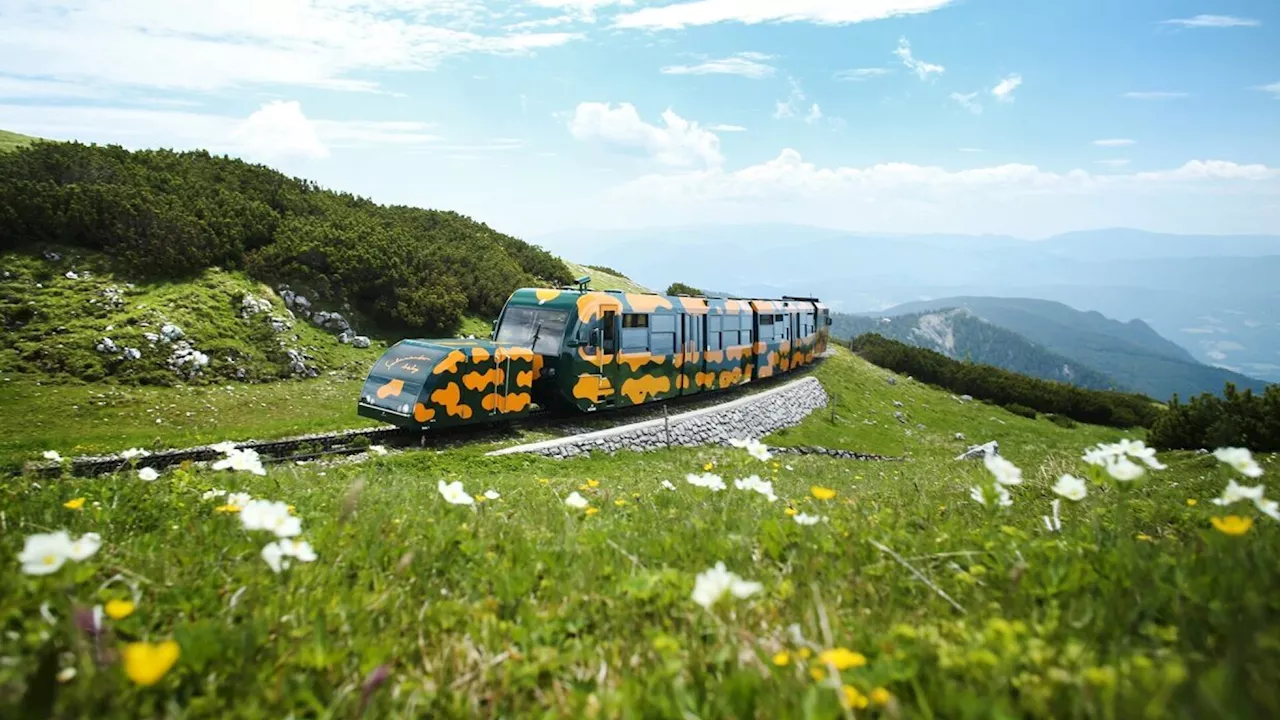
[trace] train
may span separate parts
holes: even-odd
[[[488,339],[403,339],[387,349],[367,374],[358,404],[358,415],[405,428],[425,429],[517,419],[539,408],[573,413],[639,406],[694,394],[716,392],[754,381],[784,375],[814,362],[827,348],[831,319],[829,308],[816,298],[784,296],[772,299],[674,295],[588,289],[590,276],[577,279],[573,287],[516,289],[508,298]]]

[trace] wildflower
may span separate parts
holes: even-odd
[[[253,500],[251,494],[241,492],[239,493],[232,493],[228,494],[226,499],[228,504],[243,507]]]
[[[1061,530],[1061,523],[1059,513],[1060,500],[1054,499],[1052,502],[1052,517],[1042,515],[1042,519],[1049,532],[1057,532]]]
[[[149,686],[158,683],[178,660],[180,653],[179,645],[174,640],[167,640],[157,644],[142,642],[129,643],[120,651],[125,671],[129,678],[138,685]]]
[[[772,659],[773,664],[780,667],[784,667],[788,665],[790,661],[790,653],[783,649],[773,656]]]
[[[30,575],[43,575],[52,573],[60,569],[69,557],[71,541],[67,531],[59,531],[52,533],[38,533],[26,537],[23,549],[17,558],[22,564],[23,572]]]
[[[753,475],[746,478],[738,479],[734,481],[735,487],[742,490],[747,490],[754,491],[764,496],[771,502],[775,502],[777,498],[774,492],[771,482],[762,480],[758,475]]]
[[[577,492],[575,491],[564,500],[565,504],[576,509],[581,509],[587,507],[588,501]]]
[[[727,593],[737,598],[742,599],[759,592],[763,587],[759,582],[746,581],[736,574],[728,571],[723,562],[717,562],[716,566],[697,575],[692,598],[698,604],[709,609],[714,605]]]
[[[593,507],[589,507],[585,509],[584,514],[589,517],[594,515],[599,512],[599,508]]]
[[[474,504],[474,499],[463,489],[461,481],[456,481],[452,483],[445,483],[442,479],[438,483],[438,491],[447,502],[458,505],[470,505]]]
[[[1137,540],[1142,541],[1150,542],[1154,539],[1152,537],[1143,533],[1138,533],[1135,537]]]
[[[218,470],[229,469],[235,471],[250,472],[257,475],[265,475],[266,473],[258,453],[251,449],[232,449],[225,453],[226,457],[214,463],[211,469]]]
[[[1228,485],[1224,490],[1222,496],[1211,500],[1215,505],[1226,506],[1242,500],[1248,500],[1258,503],[1264,501],[1265,487],[1261,484],[1252,487],[1239,485],[1234,478],[1228,481]]]
[[[661,485],[664,489],[673,491],[676,490],[675,485],[668,480],[664,479]]]
[[[1015,464],[1000,456],[987,453],[984,457],[984,463],[989,472],[995,477],[997,483],[1004,485],[1017,485],[1022,483],[1022,472]]]
[[[204,492],[201,497],[202,500],[209,500],[221,497],[227,495],[227,491],[218,489],[211,489],[211,490]]]
[[[77,510],[82,509],[87,499],[83,497],[79,497],[68,501],[64,503],[64,507],[68,509]]]
[[[153,467],[145,467],[137,470],[137,475],[140,480],[151,482],[159,478],[159,474]]]
[[[138,448],[131,448],[121,452],[121,457],[126,460],[130,460],[136,458],[143,458],[151,455],[150,451]]]
[[[475,501],[479,503],[483,503],[486,499],[484,495],[480,494],[478,494],[474,496]]]
[[[792,517],[796,516],[798,511],[793,507],[787,507],[784,511],[786,515]]]
[[[228,455],[238,450],[237,445],[234,441],[224,441],[210,446],[210,449],[216,452]]]
[[[818,486],[811,486],[810,490],[813,497],[819,500],[830,500],[836,496],[836,490]]]
[[[826,677],[826,673],[824,669],[820,667],[812,667],[809,672],[812,679],[816,682],[822,682]]]
[[[225,504],[214,508],[214,512],[219,513],[238,513],[242,510],[242,506],[231,504]]]
[[[798,524],[804,526],[810,526],[816,524],[825,518],[806,514],[796,514],[791,517]]]
[[[1245,448],[1226,447],[1214,449],[1214,456],[1222,462],[1229,465],[1234,469],[1247,477],[1256,478],[1263,474],[1261,467],[1254,461],[1249,450]]]
[[[892,695],[886,688],[878,687],[873,689],[869,696],[872,703],[879,706],[886,706],[892,699]]]
[[[600,486],[600,481],[595,479],[587,479],[586,482],[587,486],[591,488],[596,488]]]
[[[261,555],[274,572],[278,573],[290,567],[292,560],[300,562],[313,562],[318,558],[308,541],[296,541],[286,538],[271,542],[262,548]]]
[[[499,493],[491,489],[484,492],[484,497],[489,500],[496,500],[501,497]]]
[[[1197,505],[1198,500],[1191,498],[1186,499],[1186,503],[1189,507],[1193,507]]]
[[[1152,469],[1166,469],[1167,466],[1159,462],[1155,456],[1155,449],[1146,446],[1142,440],[1135,440],[1122,439],[1112,446],[1117,455],[1123,455],[1140,460]]]
[[[370,445],[368,450],[371,455],[377,455],[379,456],[388,454],[388,452],[383,445]]]
[[[548,478],[539,478],[538,482],[543,485],[547,485],[550,482]]]
[[[862,709],[867,707],[869,703],[869,699],[854,687],[850,685],[843,685],[844,701],[847,707],[855,709]]]
[[[1212,517],[1211,521],[1214,527],[1222,533],[1233,536],[1238,536],[1247,532],[1252,527],[1253,519],[1234,515],[1230,515],[1225,517]]]
[[[614,501],[615,506],[620,507],[624,507],[627,503],[627,501],[623,499],[618,499]]]
[[[707,462],[703,467],[704,471],[709,473],[714,467],[714,462]]]
[[[686,480],[689,484],[710,489],[717,492],[726,488],[725,484],[720,476],[710,473],[706,473],[701,475],[689,474],[686,476]]]
[[[77,561],[83,561],[95,554],[101,545],[101,538],[99,534],[91,532],[70,543],[67,554],[68,558]]]
[[[1067,499],[1074,501],[1080,501],[1087,495],[1087,486],[1084,480],[1069,474],[1062,474],[1052,489],[1053,492]]]
[[[62,462],[64,458],[56,451],[51,450],[45,451],[42,455],[44,459],[49,460],[56,462]]]
[[[1280,522],[1280,502],[1273,500],[1265,499],[1261,499],[1254,502],[1259,511]]]
[[[821,652],[818,657],[818,661],[823,664],[830,664],[842,671],[852,668],[857,668],[865,666],[867,662],[865,656],[860,653],[851,651],[842,647]]]
[[[1144,473],[1143,467],[1133,462],[1126,457],[1121,456],[1113,458],[1106,463],[1105,468],[1108,474],[1117,480],[1122,481],[1130,481],[1141,477]]]
[[[129,616],[135,611],[135,605],[133,602],[124,600],[115,599],[108,601],[105,605],[105,613],[114,620],[119,620]]]
[[[77,674],[77,669],[73,666],[69,666],[59,671],[55,678],[60,682],[64,684],[69,682],[75,678]]]
[[[1012,498],[1009,492],[1000,483],[994,484],[994,491],[996,498],[996,505],[1000,507],[1010,507],[1013,503]],[[970,489],[970,497],[975,501],[984,506],[988,503],[983,487],[975,486]]]
[[[253,500],[244,506],[240,513],[242,524],[246,530],[265,530],[273,532],[278,538],[290,538],[301,534],[301,520],[291,515],[287,504],[279,501]]]

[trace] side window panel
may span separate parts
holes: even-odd
[[[622,323],[622,352],[629,352],[643,351],[649,349],[649,316],[642,314],[629,314],[623,314]]]

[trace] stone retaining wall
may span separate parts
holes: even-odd
[[[572,457],[596,451],[613,452],[624,449],[640,451],[675,446],[696,446],[714,444],[727,444],[731,438],[759,438],[780,429],[797,425],[812,412],[827,405],[828,397],[820,382],[815,377],[804,377],[775,388],[718,405],[672,416],[574,436],[493,451],[489,455],[531,453],[560,458]]]

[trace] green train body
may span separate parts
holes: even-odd
[[[564,289],[522,288],[510,295],[489,340],[404,340],[389,348],[368,373],[358,406],[358,414],[408,428],[429,428],[517,418],[534,407],[573,408],[584,412],[637,405],[717,390],[784,374],[813,362],[828,346],[830,310],[815,299],[732,299]]]

